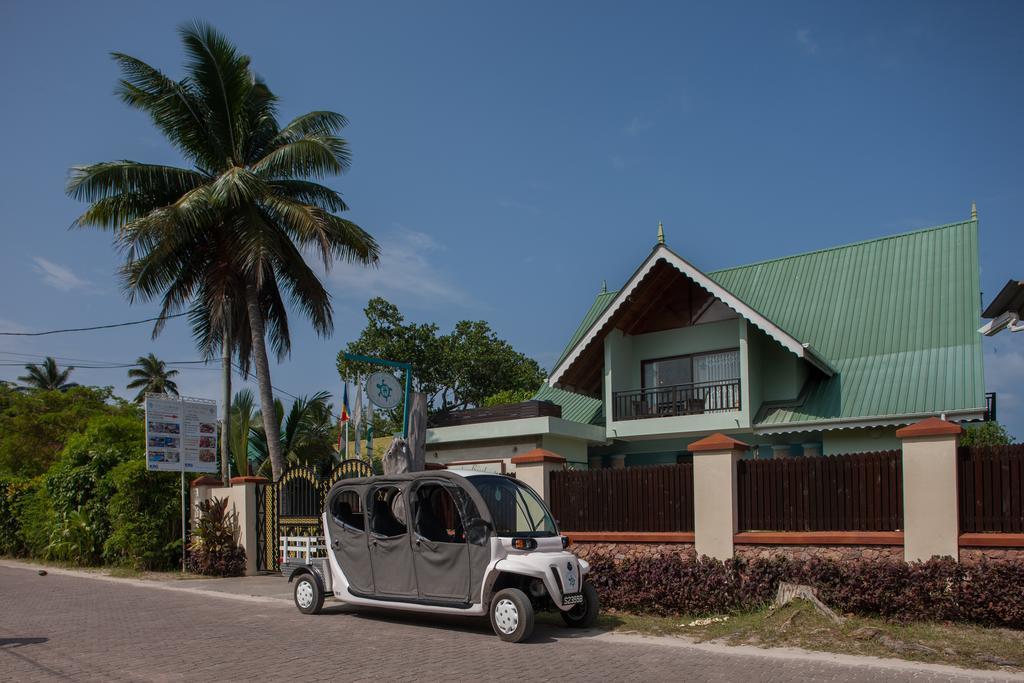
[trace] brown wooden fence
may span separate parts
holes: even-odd
[[[903,522],[901,453],[897,450],[883,452],[773,460],[741,460],[738,464],[739,527],[741,531],[891,531],[902,529]]]
[[[623,469],[604,469],[585,471],[558,471],[551,474],[550,487],[552,511],[562,530],[573,531],[693,532],[694,527],[693,486],[693,464],[679,464]]]
[[[964,533],[991,532],[1024,533],[1024,444],[1015,444],[1010,446],[987,447],[961,447],[958,451],[958,473],[960,530]]]

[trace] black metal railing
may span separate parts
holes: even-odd
[[[741,406],[741,383],[739,379],[721,381],[694,383],[666,386],[618,392],[613,392],[613,420],[627,420],[677,416],[739,410]]]
[[[996,392],[988,392],[985,394],[986,406],[984,420],[987,421],[997,421],[997,397]]]

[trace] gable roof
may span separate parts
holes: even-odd
[[[594,315],[598,302],[588,311],[588,317],[593,319],[582,334],[578,334],[583,325],[578,328],[575,341],[569,345],[549,376],[549,384],[557,385],[564,373],[588,346],[601,340],[609,328],[609,324],[621,307],[630,305],[632,292],[660,265],[665,264],[672,267],[772,338],[792,353],[810,362],[828,375],[833,374],[833,369],[815,351],[807,342],[798,339],[720,284],[664,245],[659,243],[635,272],[623,288],[614,294],[601,310]]]
[[[759,432],[793,431],[843,422],[848,426],[887,424],[940,413],[972,417],[985,409],[981,337],[976,333],[980,312],[977,220],[971,220],[707,273],[707,277],[792,338],[800,341],[836,371],[832,377],[814,372],[798,399],[788,404],[764,405],[754,420]],[[621,292],[599,294],[554,367],[559,368]]]

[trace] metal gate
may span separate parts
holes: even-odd
[[[257,570],[273,572],[280,571],[281,554],[279,550],[279,538],[296,536],[318,537],[323,535],[321,516],[326,494],[337,480],[371,476],[375,473],[367,462],[350,458],[338,464],[326,476],[321,477],[313,467],[294,466],[286,470],[277,481],[257,487],[256,496],[258,525],[256,530],[257,552]]]

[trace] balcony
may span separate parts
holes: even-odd
[[[741,410],[741,383],[739,379],[730,380],[674,385],[618,392],[614,392],[612,397],[613,419],[617,421],[680,416]]]

